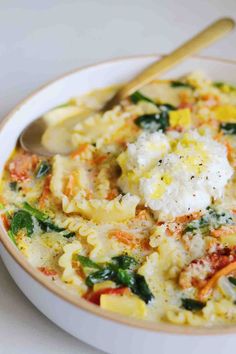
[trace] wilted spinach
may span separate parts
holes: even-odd
[[[81,256],[77,256],[83,268],[89,268],[98,269],[98,270],[89,274],[86,279],[86,284],[91,288],[94,284],[109,280],[114,281],[118,285],[127,286],[132,292],[138,296],[147,303],[153,298],[153,294],[151,292],[145,279],[142,275],[136,273],[134,269],[137,267],[138,263],[134,258],[127,255],[120,255],[112,258],[112,262],[101,265],[93,262],[87,257]]]
[[[221,123],[220,126],[220,130],[225,134],[231,135],[235,135],[236,133],[236,123]]]
[[[182,301],[182,307],[187,310],[189,311],[196,312],[202,310],[206,305],[206,304],[200,301],[188,298],[184,298],[180,300]]]
[[[42,161],[39,166],[36,173],[36,178],[40,178],[46,175],[50,172],[51,168],[51,166],[49,162],[45,160],[46,161]]]
[[[29,237],[32,235],[34,228],[33,221],[31,216],[28,212],[23,210],[18,210],[20,211],[15,212],[11,221],[10,230],[8,230],[14,234],[12,235],[17,235],[17,234],[20,230],[25,229],[27,233],[28,238]]]

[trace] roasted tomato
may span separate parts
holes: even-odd
[[[232,262],[236,261],[236,247],[229,248],[228,246],[223,248],[219,248],[214,252],[208,254],[204,257],[197,259],[193,260],[186,268],[184,268],[180,274],[179,283],[182,288],[188,288],[192,286],[199,288],[202,288],[211,277],[219,270],[223,268]]]
[[[29,179],[32,173],[35,169],[37,165],[38,161],[38,157],[36,155],[32,155],[24,152],[19,153],[21,154],[16,155],[14,159],[9,162],[8,167],[9,172],[12,180],[15,181],[24,181]]]
[[[120,287],[118,288],[107,288],[96,291],[97,292],[91,291],[87,292],[83,297],[90,302],[96,304],[96,305],[100,305],[100,299],[101,295],[105,294],[118,295],[123,295],[126,291],[129,288],[125,287]]]

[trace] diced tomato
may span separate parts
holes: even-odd
[[[53,276],[57,275],[57,271],[56,271],[53,269],[45,267],[39,267],[38,270],[42,272],[44,275],[49,276]]]
[[[122,295],[129,289],[126,287],[121,287],[119,288],[107,288],[96,291],[97,292],[91,291],[87,292],[83,297],[88,301],[97,305],[100,305],[100,299],[101,295],[105,294],[118,295]]]
[[[2,214],[1,217],[3,224],[6,230],[9,230],[10,226],[10,222],[7,216],[5,215],[7,214]]]
[[[212,276],[201,290],[200,289],[199,295],[199,299],[202,301],[209,297],[213,289],[220,277],[229,275],[230,274],[235,273],[236,269],[236,261],[230,263],[229,264],[222,268],[213,275],[213,278]]]
[[[218,248],[215,252],[213,252],[208,254],[204,257],[197,259],[193,260],[188,266],[184,268],[180,274],[179,283],[182,288],[188,288],[192,286],[200,288],[205,285],[206,282],[217,272],[228,265],[236,261],[236,247],[228,248],[230,247]]]
[[[18,154],[13,160],[12,159],[8,165],[8,169],[12,180],[15,181],[24,181],[29,179],[31,175],[31,174],[35,169],[37,165],[38,161],[38,157],[37,156],[22,152],[22,153]]]

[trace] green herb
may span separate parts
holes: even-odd
[[[167,103],[164,104],[160,104],[155,102],[151,99],[149,97],[145,96],[141,93],[138,91],[135,92],[135,93],[130,96],[131,101],[136,104],[137,103],[141,101],[144,101],[149,102],[153,104],[158,107],[161,111],[166,111],[173,110],[177,109],[172,105]]]
[[[140,101],[146,101],[151,103],[156,104],[154,101],[149,98],[145,96],[141,93],[138,91],[134,92],[130,97],[131,101],[136,104],[137,103]]]
[[[231,276],[229,277],[228,278],[228,279],[232,284],[236,286],[236,278]]]
[[[122,269],[126,269],[133,270],[138,264],[136,260],[134,258],[127,255],[121,255],[112,258],[113,262],[120,268]]]
[[[102,282],[105,280],[109,280],[114,281],[117,285],[121,285],[129,287],[132,292],[138,296],[147,303],[153,298],[153,294],[151,292],[145,279],[142,275],[137,274],[134,270],[135,267],[136,269],[137,263],[135,259],[126,255],[120,255],[122,256],[113,257],[112,260],[113,263],[109,263],[101,266],[91,261],[88,257],[78,256],[82,266],[90,268],[95,268],[99,269],[99,270],[90,274],[86,279],[86,284],[90,287],[97,283]]]
[[[78,255],[78,259],[82,267],[92,268],[97,269],[101,269],[101,266],[100,266],[96,263],[91,260],[87,257],[80,255]]]
[[[106,280],[113,280],[114,278],[115,273],[114,270],[108,267],[101,270],[95,272],[91,274],[86,278],[86,282],[87,286],[92,287],[94,284],[102,282]]]
[[[189,311],[196,312],[202,310],[205,306],[206,304],[200,301],[188,298],[185,298],[181,299],[182,303],[182,307],[187,310]]]
[[[223,82],[214,82],[213,85],[214,86],[220,89],[221,89],[227,86],[230,90],[236,90],[236,86]]]
[[[176,81],[171,81],[171,87],[176,88],[182,87],[187,88],[193,89],[193,86],[186,82]]]
[[[134,120],[135,124],[141,128],[152,133],[160,130],[164,132],[165,132],[167,128],[169,125],[169,120],[168,113],[166,112],[160,112],[162,113],[144,115],[139,117]]]
[[[27,212],[38,220],[39,224],[43,231],[47,232],[50,231],[63,232],[63,236],[67,238],[69,238],[75,236],[75,233],[73,232],[68,232],[66,229],[58,227],[58,226],[53,223],[47,215],[37,209],[32,207],[31,205],[26,202],[24,202],[23,205],[23,209],[27,211]]]
[[[27,233],[28,238],[29,237],[32,235],[34,228],[33,221],[31,216],[28,212],[23,210],[18,210],[14,215],[12,219],[10,227],[10,230],[15,236],[20,230],[25,229],[26,229]]]
[[[17,191],[17,183],[15,180],[14,182],[10,182],[9,185],[11,191]]]
[[[221,123],[220,126],[220,130],[222,130],[224,134],[233,135],[235,135],[236,133],[236,123]]]
[[[36,178],[40,178],[46,175],[50,172],[51,168],[51,166],[48,161],[47,162],[46,160],[41,162],[36,173]]]
[[[43,222],[49,220],[49,217],[47,215],[40,211],[35,208],[32,207],[29,203],[25,202],[23,204],[23,209],[25,210],[33,216],[38,220],[39,220]]]
[[[233,219],[231,214],[227,212],[223,211],[220,212],[210,207],[207,208],[207,213],[203,215],[200,219],[192,221],[186,225],[184,232],[191,232],[196,230],[200,230],[203,233],[207,232],[211,229],[218,229],[220,226],[229,224],[233,224]]]
[[[0,205],[0,210],[3,210],[5,207],[1,202]]]
[[[16,242],[15,237],[12,231],[10,230],[8,230],[8,234],[13,243],[16,245]]]

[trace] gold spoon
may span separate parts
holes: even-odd
[[[234,20],[230,18],[223,18],[216,21],[208,27],[176,49],[170,54],[149,66],[129,82],[124,85],[115,95],[111,100],[106,103],[102,110],[103,111],[110,109],[124,98],[129,96],[137,90],[145,85],[161,74],[162,74],[181,62],[188,57],[196,53],[227,34],[234,28],[235,24]],[[42,144],[42,137],[47,127],[47,123],[42,118],[38,118],[26,127],[20,136],[19,140],[21,145],[24,150],[41,155],[50,156],[55,154],[48,151]]]

